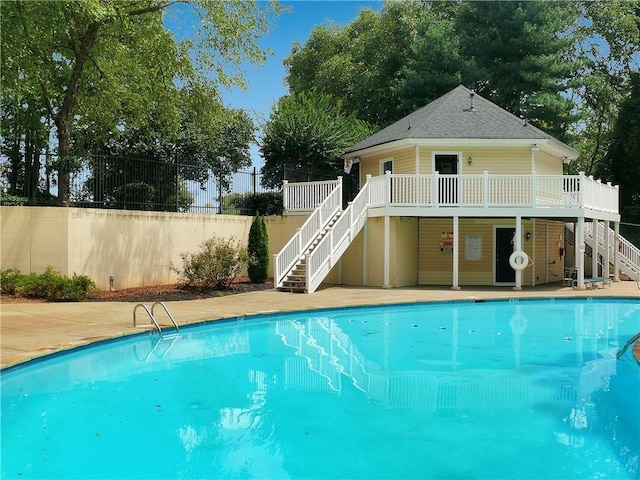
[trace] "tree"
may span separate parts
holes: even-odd
[[[250,230],[248,240],[248,252],[250,259],[248,267],[248,274],[252,283],[263,283],[268,279],[269,263],[268,233],[262,216],[257,212],[253,220]]]
[[[261,10],[254,0],[240,0],[224,2],[213,0],[185,0],[180,3],[192,9],[193,16],[199,22],[196,34],[177,44],[163,25],[163,13],[176,2],[171,0],[88,0],[76,2],[31,2],[17,0],[3,3],[2,21],[3,65],[2,74],[3,96],[10,91],[10,98],[23,99],[27,94],[35,95],[53,124],[59,157],[63,159],[72,151],[75,129],[81,125],[100,125],[104,131],[113,132],[115,128],[126,128],[136,113],[143,117],[145,108],[152,103],[170,104],[174,82],[185,82],[190,79],[226,84],[241,83],[238,67],[243,61],[263,61],[266,53],[257,46],[257,39],[267,31],[269,12]],[[69,192],[69,171],[62,161],[58,167],[60,204],[67,204]],[[99,109],[99,114],[106,114],[108,122],[91,113],[95,96],[106,101],[107,109]],[[170,108],[167,117],[161,120],[172,120]],[[196,51],[193,62],[189,54]]]
[[[331,96],[313,91],[281,98],[273,108],[269,119],[264,126],[260,148],[265,164],[261,170],[263,187],[274,188],[280,185],[284,177],[285,165],[307,171],[310,178],[333,178],[341,172],[343,167],[342,152],[347,148],[371,133],[371,128],[356,118],[354,114],[346,115],[340,101],[336,102]]]
[[[600,170],[599,164],[605,156],[612,138],[614,125],[621,105],[630,90],[630,75],[638,69],[640,46],[640,1],[614,2],[597,0],[577,2],[582,20],[576,24],[574,35],[576,39],[576,54],[582,61],[577,74],[581,81],[573,91],[575,99],[579,106],[580,120],[574,127],[573,136],[577,139],[576,147],[580,152],[580,158],[571,164],[570,173],[585,172],[590,175]]]
[[[456,33],[455,14],[459,9],[459,3],[444,3],[428,4],[422,14],[403,66],[399,72],[398,78],[392,88],[399,101],[399,115],[404,116],[429,103],[459,85],[468,81],[472,73],[469,60],[463,58],[460,48],[460,39]]]
[[[631,90],[621,106],[615,125],[609,150],[598,172],[604,179],[620,186],[620,210],[624,211],[625,207],[637,207],[640,203],[640,73],[632,73],[631,78]]]
[[[209,172],[213,173],[218,180],[221,191],[228,191],[232,174],[240,169],[251,165],[249,146],[255,139],[255,126],[249,115],[244,110],[225,108],[216,90],[207,85],[196,84],[182,89],[180,93],[180,129],[175,145],[175,152],[181,159],[189,159],[188,165],[207,168],[189,169],[182,171],[183,176],[190,180],[198,181],[203,185],[208,179]]]
[[[330,95],[341,101],[345,111],[354,112],[360,120],[379,126],[386,125],[399,118],[399,101],[393,86],[404,63],[420,12],[419,6],[411,2],[387,2],[379,13],[367,8],[360,11],[356,19],[343,28],[336,26],[321,26],[314,28],[305,46],[295,45],[284,63],[288,73],[287,80],[292,94],[313,90]]]
[[[560,140],[566,140],[570,124],[576,120],[572,113],[574,105],[568,94],[572,86],[568,80],[574,78],[579,65],[573,54],[574,38],[568,33],[579,17],[574,2],[492,2],[464,2],[455,20],[457,30],[460,37],[460,55],[472,62],[472,75],[465,83],[473,87],[481,94],[515,115],[524,117]]]

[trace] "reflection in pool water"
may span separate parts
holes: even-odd
[[[615,300],[567,301],[550,300],[408,305],[294,313],[183,328],[178,335],[134,337],[70,353],[2,373],[2,478],[551,478],[638,478],[640,474],[640,368],[628,354],[616,361],[617,348],[640,329],[639,302]]]

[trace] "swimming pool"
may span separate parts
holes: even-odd
[[[629,354],[616,361],[616,351],[640,329],[640,304],[635,300],[581,299],[412,304],[292,313],[212,323],[182,329],[178,335],[142,335],[96,345],[2,372],[1,478],[481,478],[606,478],[627,479],[640,477],[640,368]]]

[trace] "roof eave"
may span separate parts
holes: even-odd
[[[469,147],[479,146],[486,147],[492,147],[496,146],[503,147],[516,146],[521,147],[525,146],[530,147],[538,146],[542,150],[555,156],[562,157],[566,164],[576,158],[580,153],[563,143],[551,138],[527,139],[488,139],[466,138],[438,138],[434,139],[414,138],[406,138],[399,140],[393,141],[357,150],[353,150],[343,154],[343,158],[351,158],[384,153],[390,151],[413,146],[426,147],[450,147],[454,146]]]

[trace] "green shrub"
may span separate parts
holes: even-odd
[[[252,283],[264,283],[268,277],[269,261],[268,238],[267,230],[263,218],[258,213],[255,217],[252,223],[249,234],[248,243],[248,253],[250,257],[250,261],[248,267],[248,274]]]
[[[0,293],[7,295],[15,295],[18,287],[23,276],[19,269],[11,268],[0,271]]]
[[[84,275],[77,275],[75,272],[71,278],[65,277],[65,281],[62,288],[60,300],[66,300],[79,301],[85,299],[88,293],[96,291],[97,287],[93,281],[88,277]]]
[[[224,290],[228,288],[232,282],[249,263],[249,257],[246,249],[241,247],[240,243],[233,237],[227,240],[214,237],[207,240],[201,244],[201,251],[197,253],[182,253],[180,256],[182,260],[182,270],[172,265],[171,269],[177,273],[182,281],[191,286],[196,286],[202,289]]]
[[[88,293],[98,290],[95,284],[88,276],[75,274],[70,278],[62,275],[58,272],[54,271],[52,267],[48,266],[44,273],[40,274],[33,273],[23,274],[17,269],[10,269],[1,272],[2,278],[2,293],[7,294],[16,295],[28,298],[34,298],[45,299],[49,301],[57,301],[68,300],[77,301],[85,299]]]
[[[55,292],[62,288],[63,278],[59,273],[53,270],[49,265],[43,274],[39,274],[32,272],[23,276],[17,290],[17,294],[22,297],[48,299],[55,297]]]

